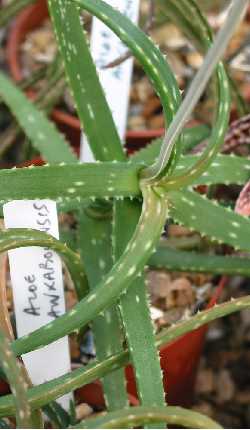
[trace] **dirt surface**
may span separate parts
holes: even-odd
[[[215,322],[210,325],[197,379],[194,409],[204,413],[216,420],[225,428],[250,428],[250,310],[245,310],[240,313],[235,314]],[[250,294],[250,279],[231,278],[221,297],[221,301],[229,300],[230,298]]]

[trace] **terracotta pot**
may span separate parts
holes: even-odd
[[[102,386],[100,381],[96,381],[94,382],[86,385],[76,390],[75,393],[76,399],[80,402],[88,403],[90,405],[94,407],[100,408],[104,408],[105,406],[105,401]],[[139,402],[137,398],[131,394],[128,395],[129,402],[131,406],[139,406]]]
[[[4,382],[6,381],[0,380],[0,397],[2,396],[10,393],[10,389],[8,383]]]
[[[46,2],[45,0],[39,0],[34,4],[29,6],[22,10],[15,20],[9,32],[6,51],[6,56],[12,78],[16,81],[20,81],[23,77],[20,54],[20,46],[29,32],[39,27],[48,16],[48,12]],[[51,116],[56,123],[58,127],[66,136],[73,146],[79,146],[81,130],[80,129],[80,122],[77,117],[74,116],[59,109],[54,109]],[[155,129],[157,130],[134,131],[128,131],[126,137],[127,144],[130,152],[143,146],[152,140],[163,135],[165,129]],[[29,91],[27,96],[34,97],[34,92]]]

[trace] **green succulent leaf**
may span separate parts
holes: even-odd
[[[205,58],[203,65],[192,82],[186,97],[173,122],[170,126],[164,141],[159,158],[155,164],[143,172],[143,176],[154,178],[160,176],[161,172],[168,161],[173,146],[188,116],[199,96],[204,88],[205,81],[207,81],[218,59],[223,53],[222,48],[231,33],[236,23],[241,18],[240,9],[235,6],[232,10],[224,26],[220,31],[217,36],[215,44],[212,47],[211,30],[204,30],[202,34],[204,38],[202,41],[204,49],[210,48]],[[215,157],[223,143],[228,124],[230,109],[230,91],[226,73],[223,65],[219,63],[216,70],[216,100],[217,112],[210,140],[207,147],[197,163],[196,163],[188,170],[183,175],[166,178],[169,187],[176,188],[182,187],[191,184],[192,181],[204,173]],[[194,8],[192,4],[185,1],[183,11],[186,16],[192,16],[193,20],[199,22],[204,27],[205,18],[203,18],[197,6]],[[246,2],[243,0],[239,5],[242,11],[246,6]],[[186,14],[189,7],[189,11],[188,15]]]
[[[250,161],[244,157],[240,157],[232,155],[224,155],[218,154],[214,161],[210,165],[208,169],[192,183],[193,186],[200,185],[206,185],[221,184],[228,185],[233,184],[242,185],[246,183],[249,179],[250,175]],[[179,163],[176,168],[177,173],[182,173],[186,169],[190,168],[198,159],[199,161],[199,155],[195,156],[185,156],[181,158]]]
[[[131,22],[116,11],[104,3],[98,1],[96,2],[80,2],[79,5],[84,7],[94,15],[103,20],[130,48],[141,62],[150,76],[159,93],[168,103],[168,109],[164,109],[167,121],[170,121],[180,101],[180,95],[174,79],[160,53],[140,30],[133,26]],[[137,375],[143,367],[140,363],[142,360],[142,347],[131,349],[131,355],[136,354],[140,355],[140,360],[136,358],[135,368]],[[138,339],[133,334],[134,323],[126,334],[134,340]],[[157,376],[157,380],[154,384],[161,382],[159,363],[157,363],[157,372],[153,374]],[[126,328],[127,312],[122,312],[124,324]],[[148,388],[140,391],[142,397],[147,396]],[[150,399],[156,399],[156,391],[151,395]],[[115,244],[117,241],[117,235],[119,235],[119,231],[117,231],[114,238]],[[120,304],[123,311],[123,303],[127,301],[122,299]],[[143,380],[138,375],[138,382]],[[128,295],[132,301],[132,293]],[[124,247],[126,247],[127,243],[125,238]],[[134,291],[134,287],[131,285],[131,291]],[[126,309],[131,308],[131,302]],[[163,389],[160,397],[163,399]],[[140,296],[133,295],[133,299]],[[147,58],[145,55],[145,49],[147,52]],[[146,313],[144,319],[146,323]],[[148,373],[144,371],[144,376]],[[151,377],[149,373],[147,378]],[[144,300],[143,304],[147,304]],[[123,209],[120,210],[123,214]],[[70,56],[68,51],[68,58]],[[120,205],[118,203],[116,207]],[[126,214],[126,209],[124,213]],[[153,375],[151,380],[153,380]]]
[[[104,2],[100,0],[74,0],[74,3],[78,5],[81,9],[86,10],[98,18],[112,30],[128,47],[142,66],[149,77],[155,89],[161,100],[164,112],[166,123],[171,122],[181,102],[181,95],[175,78],[166,60],[158,49],[149,38],[126,17]],[[173,157],[177,159],[180,153],[182,143],[181,138],[176,146],[178,149]]]
[[[60,203],[64,202],[73,203],[73,207],[78,205],[82,201],[89,198],[136,197],[140,197],[140,191],[138,181],[138,175],[143,165],[132,163],[105,163],[91,164],[86,163],[84,164],[35,167],[31,168],[0,170],[0,177],[1,184],[0,195],[1,204],[17,199],[41,199],[50,198]],[[241,157],[221,155],[219,154],[206,173],[197,179],[193,185],[230,184],[237,184],[242,185],[249,180],[250,164],[249,160]],[[198,156],[186,156],[181,158],[177,168],[180,172],[191,165]]]
[[[89,215],[83,210],[80,211],[79,228],[79,246],[81,255],[88,278],[91,292],[93,291],[96,285],[101,285],[100,282],[105,274],[112,268],[113,261],[112,256],[112,246],[111,239],[112,227],[110,218],[101,217],[102,212],[100,207],[100,218],[94,218]],[[121,325],[120,316],[117,307],[114,305],[106,310],[93,321],[92,326],[96,349],[96,355],[99,362],[110,356],[123,351],[124,336]],[[128,402],[123,369],[119,369],[111,374],[103,377],[102,380],[105,396],[105,402],[109,411],[123,408],[128,406]]]
[[[2,253],[17,248],[34,246],[47,247],[58,253],[63,259],[69,271],[77,291],[84,291],[86,295],[88,291],[88,285],[87,280],[79,255],[70,250],[67,246],[48,234],[37,230],[27,229],[22,228],[18,229],[14,229],[5,230],[0,232],[0,252]]]
[[[70,417],[67,411],[58,403],[54,401],[52,401],[47,405],[42,408],[44,412],[50,420],[56,427],[54,428],[59,428],[64,429],[68,428],[70,424]]]
[[[124,352],[110,357],[103,361],[91,363],[84,367],[77,369],[58,378],[35,387],[28,389],[28,398],[32,409],[41,407],[49,402],[58,398],[65,394],[82,386],[90,383],[102,377],[110,372],[112,372],[129,363],[129,355],[128,350]],[[217,305],[210,309],[201,312],[187,320],[182,321],[175,325],[167,329],[162,330],[155,338],[157,348],[170,343],[174,340],[217,319],[250,307],[250,296],[246,296],[239,299],[234,299],[221,305]],[[15,405],[13,395],[6,395],[0,399],[0,416],[10,416],[15,414]]]
[[[28,402],[27,395],[27,391],[26,387],[25,380],[22,374],[21,367],[13,353],[11,349],[11,345],[9,340],[7,336],[0,330],[0,359],[1,365],[6,375],[12,391],[15,408],[16,412],[16,416],[17,424],[18,428],[32,428],[31,411],[30,406]]]
[[[88,294],[85,299],[81,301],[67,313],[53,321],[50,325],[46,325],[30,334],[28,338],[22,337],[12,343],[13,350],[18,355],[31,351],[54,341],[89,323],[93,319],[104,310],[115,302],[123,292],[127,289],[143,268],[158,240],[162,231],[167,215],[167,203],[149,187],[142,187],[144,198],[143,208],[140,220],[132,238],[122,256],[113,267],[111,271],[104,277],[100,285]],[[144,249],[143,255],[140,249]]]
[[[154,424],[153,429],[159,421],[163,421],[168,424],[182,427],[207,429],[208,428],[214,429],[222,428],[219,424],[202,414],[179,407],[134,407],[128,410],[123,410],[107,414],[99,418],[91,419],[83,421],[78,425],[73,428],[127,428],[128,426],[137,427],[143,424]]]
[[[88,42],[80,20],[78,8],[73,4],[66,1],[63,8],[60,2],[49,1],[51,15],[54,22],[55,30],[60,48],[64,59],[66,70],[76,103],[79,116],[93,153],[96,159],[103,161],[124,160],[125,158],[120,139],[98,78],[96,69],[89,51]],[[100,215],[100,219],[92,218],[81,210],[80,216],[79,239],[80,252],[85,262],[91,292],[96,285],[101,285],[102,277],[112,268],[111,247],[111,240],[109,244],[109,234],[111,234],[111,221]],[[94,320],[92,326],[98,359],[101,360],[123,349],[123,335],[117,309],[114,305]],[[109,375],[102,380],[106,405],[109,410],[124,408],[128,405],[124,374],[122,370],[118,370],[114,375]],[[111,192],[118,178],[111,175],[108,181]],[[105,196],[102,183],[100,198]],[[65,44],[65,28],[67,35],[67,44]],[[98,241],[98,247],[93,244]],[[89,214],[91,208],[87,208]],[[119,386],[119,392],[116,391]]]
[[[30,168],[16,169],[0,170],[0,181],[1,185],[0,194],[0,199],[1,203],[17,199],[44,199],[48,198],[60,202],[65,201],[69,202],[73,200],[79,203],[82,200],[88,198],[110,198],[114,196],[121,197],[136,197],[140,195],[138,176],[138,172],[141,167],[124,163],[113,163],[101,163],[95,164],[91,163],[79,164],[75,165],[62,163],[63,165],[35,167]]]
[[[213,240],[219,243],[224,243],[230,245],[236,249],[248,251],[250,250],[249,240],[250,228],[250,223],[249,219],[237,214],[230,209],[222,207],[215,201],[211,201],[205,197],[191,191],[184,190],[182,191],[173,191],[168,193],[167,196],[170,206],[170,215],[178,222],[194,230],[198,231],[203,235],[207,235]]]
[[[98,160],[106,161],[115,160],[124,160],[125,158],[120,139],[117,131],[108,105],[105,98],[103,90],[100,84],[96,69],[89,51],[88,43],[80,19],[79,9],[74,3],[67,0],[63,4],[58,0],[49,0],[48,2],[51,16],[59,47],[65,64],[66,71],[74,97],[81,124],[88,139],[95,157]]]
[[[0,95],[1,97],[10,109],[23,129],[35,148],[40,152],[45,159],[53,163],[65,162],[72,163],[76,161],[76,157],[62,135],[58,132],[53,124],[46,118],[44,114],[35,107],[33,103],[29,101],[26,97],[4,74],[0,72]]]
[[[138,394],[142,406],[150,406],[152,405],[165,406],[165,400],[159,356],[154,344],[154,331],[151,318],[144,276],[143,271],[133,282],[127,293],[120,298],[119,304],[129,351],[135,374]],[[118,260],[122,254],[133,234],[134,229],[138,222],[140,216],[141,206],[137,201],[126,201],[122,202],[117,202],[115,206],[114,227],[114,252],[115,260]],[[156,426],[162,429],[163,423],[158,422]],[[123,228],[129,218],[130,222],[126,229]]]
[[[164,269],[170,271],[188,272],[207,273],[233,275],[250,276],[250,258],[233,256],[223,256],[187,251],[177,250],[164,245],[165,246],[158,247],[155,253],[150,258],[148,265],[153,269]]]
[[[227,185],[232,184],[243,185],[249,180],[250,174],[250,162],[248,158],[231,155],[226,155],[218,154],[214,160],[203,174],[195,179],[192,184],[193,186],[202,185],[223,184]],[[160,145],[160,140],[155,142],[139,152],[131,158],[132,163],[143,162],[149,164],[154,161],[154,156],[157,152]],[[200,155],[186,155],[181,157],[176,167],[176,171],[178,174],[182,174],[199,160]],[[169,188],[167,184],[167,189]]]

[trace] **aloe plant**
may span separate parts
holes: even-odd
[[[175,78],[167,61],[151,40],[125,17],[101,0],[49,0],[49,8],[60,51],[81,122],[97,162],[93,164],[80,164],[65,140],[43,114],[1,72],[0,77],[0,95],[12,112],[34,146],[48,163],[44,166],[0,171],[0,206],[14,199],[51,199],[57,201],[60,211],[74,210],[78,220],[76,252],[44,233],[25,229],[2,231],[0,235],[0,252],[24,246],[46,246],[56,251],[65,261],[76,289],[78,302],[73,308],[49,324],[11,343],[11,354],[5,341],[0,351],[2,368],[10,382],[13,394],[0,398],[0,418],[16,414],[20,421],[21,402],[31,411],[42,407],[71,391],[98,378],[102,379],[108,413],[105,417],[79,423],[78,428],[109,427],[141,425],[164,427],[166,423],[203,428],[219,428],[218,424],[194,412],[166,406],[158,353],[159,347],[211,321],[250,306],[250,298],[247,296],[202,312],[163,331],[156,338],[150,316],[144,276],[145,266],[174,270],[249,275],[248,258],[215,256],[205,257],[198,253],[190,253],[161,245],[160,238],[166,222],[170,217],[218,243],[225,243],[237,250],[250,251],[249,240],[250,220],[195,192],[197,185],[227,184],[245,184],[249,178],[250,163],[248,159],[219,154],[227,130],[230,110],[230,88],[223,63],[219,62],[229,39],[247,6],[247,0],[233,1],[231,11],[226,23],[213,44],[211,30],[194,0],[181,0],[181,8],[171,6],[170,10],[176,21],[194,39],[199,39],[199,47],[204,51],[209,50],[203,66],[191,86],[183,103]],[[87,11],[101,20],[126,44],[145,70],[161,99],[168,130],[164,139],[153,143],[130,158],[126,157],[94,65],[80,18],[80,11]],[[14,382],[3,363],[6,354],[18,356],[37,349],[88,325],[92,324],[97,350],[96,362],[49,382],[22,391],[18,377]],[[183,130],[185,120],[215,69],[217,111],[211,130],[204,129]],[[123,368],[130,361],[134,367],[140,407],[129,410]],[[190,156],[185,152],[210,134],[209,145],[202,155]],[[194,26],[185,18],[191,15]],[[20,396],[16,398],[17,386]]]

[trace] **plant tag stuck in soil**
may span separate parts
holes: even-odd
[[[114,67],[104,68],[109,64],[123,57],[129,50],[112,31],[97,18],[93,18],[91,37],[91,52],[99,73],[99,77],[106,96],[107,101],[110,107],[120,137],[124,140],[126,129],[131,82],[133,67],[133,59],[129,58]],[[139,15],[139,0],[108,0],[107,3],[111,6],[116,8],[123,14],[129,18],[132,22],[137,23]],[[93,162],[94,158],[85,135],[83,135],[81,142],[80,160],[84,162]]]
[[[59,317],[65,313],[65,303],[61,260],[57,254],[48,248],[36,247],[27,247],[9,251],[10,274],[12,283],[17,333],[18,337],[24,336]],[[58,221],[56,203],[50,200],[34,201],[27,201],[20,200],[7,203],[3,206],[5,228],[30,228],[46,232],[59,240]],[[26,354],[22,356],[25,365],[33,384],[37,385],[62,375],[70,371],[70,360],[68,338],[64,337],[55,342],[40,349]],[[72,395],[65,395],[59,401],[64,408],[68,409]]]

